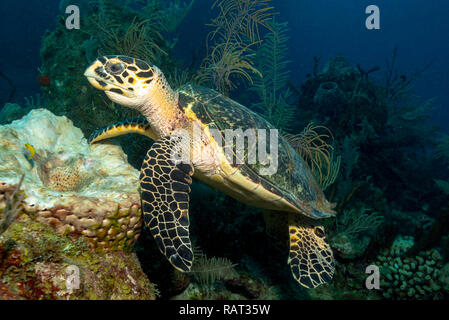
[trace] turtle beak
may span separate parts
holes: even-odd
[[[104,80],[101,75],[103,74],[107,75],[104,71],[104,69],[103,64],[99,61],[97,60],[89,66],[86,70],[84,74],[84,76],[88,78],[87,79],[91,85],[97,89],[104,91],[106,89],[107,85],[107,84]]]

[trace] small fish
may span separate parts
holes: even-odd
[[[24,145],[27,150],[29,151],[24,154],[26,155],[28,160],[31,160],[36,154],[36,152],[33,146],[29,144],[26,144]]]

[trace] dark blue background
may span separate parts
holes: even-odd
[[[416,92],[422,99],[436,97],[436,105],[440,107],[433,113],[435,121],[449,130],[449,40],[449,2],[445,0],[371,0],[276,0],[272,2],[280,14],[278,21],[289,21],[290,33],[290,58],[293,83],[299,86],[304,80],[306,74],[312,71],[314,56],[321,55],[322,65],[328,58],[342,52],[353,64],[358,63],[367,70],[376,65],[385,66],[385,61],[390,58],[394,47],[398,47],[398,67],[403,71],[412,72],[420,69],[433,60],[431,67],[415,82]],[[17,87],[15,101],[23,104],[23,98],[37,93],[39,89],[36,79],[40,62],[39,51],[42,37],[46,29],[53,29],[59,14],[59,0],[1,0],[0,5],[0,67],[3,72],[11,77]],[[210,7],[213,0],[196,0],[195,7],[180,28],[176,55],[184,60],[186,64],[190,63],[193,50],[203,45],[207,29],[204,25],[211,17]],[[381,30],[366,30],[365,25],[365,7],[371,4],[379,5],[381,13]],[[4,101],[8,93],[8,84],[0,78],[0,102]]]

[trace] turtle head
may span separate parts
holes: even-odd
[[[162,73],[158,68],[153,66],[142,60],[125,56],[117,56],[104,56],[99,58],[88,67],[84,74],[92,85],[96,88],[105,92],[112,101],[122,105],[136,109],[140,111],[141,108],[152,95],[153,91],[157,90],[157,82],[166,81]]]

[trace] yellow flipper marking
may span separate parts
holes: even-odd
[[[130,133],[135,133],[146,136],[154,140],[157,140],[157,137],[148,122],[145,118],[135,118],[115,123],[103,128],[97,130],[89,137],[88,142],[91,144],[95,143],[99,141],[123,135]]]

